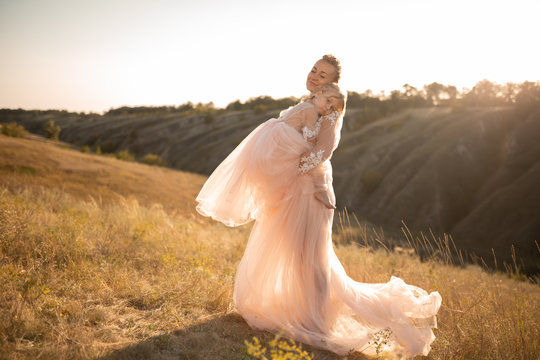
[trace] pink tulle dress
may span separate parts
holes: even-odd
[[[332,169],[329,160],[339,141],[343,116],[319,117],[311,103],[303,102],[282,112],[279,117],[270,119],[253,130],[212,173],[197,197],[199,213],[213,218],[229,226],[237,226],[256,220],[236,275],[234,291],[234,302],[238,311],[251,327],[277,333],[281,331],[290,338],[343,355],[357,350],[371,356],[377,352],[376,345],[386,340],[385,350],[399,357],[410,357],[427,354],[434,339],[432,328],[436,327],[436,315],[441,304],[441,297],[438,292],[429,293],[394,276],[386,283],[373,284],[356,282],[349,277],[335,254],[332,243],[332,224],[334,211],[324,206],[313,194],[324,190],[334,204],[335,198],[332,186]],[[307,141],[315,136],[317,142]]]

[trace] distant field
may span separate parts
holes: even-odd
[[[246,244],[250,226],[230,229],[194,214],[194,198],[206,178],[198,175],[122,161],[102,156],[83,154],[33,136],[25,140],[0,136],[0,359],[250,359],[243,342],[255,336],[266,345],[274,337],[269,333],[251,330],[234,309],[231,298],[235,271]],[[490,273],[477,266],[461,264],[451,265],[443,247],[423,260],[408,249],[385,250],[372,244],[389,244],[382,231],[337,222],[334,240],[337,254],[350,276],[363,282],[386,282],[392,274],[430,291],[439,291],[443,298],[433,349],[428,359],[539,359],[540,353],[540,286],[525,281],[515,272]],[[303,346],[320,359],[342,359],[333,354]],[[347,359],[364,359],[354,354]],[[411,242],[416,247],[419,243],[412,237]],[[431,243],[437,250],[437,241]]]

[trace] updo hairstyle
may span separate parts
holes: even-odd
[[[341,72],[341,66],[339,60],[334,56],[330,54],[327,54],[322,57],[319,61],[324,61],[330,64],[334,67],[335,71],[335,77],[333,81],[331,82],[335,83],[338,83],[340,78]]]

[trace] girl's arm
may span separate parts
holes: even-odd
[[[330,158],[339,140],[339,129],[337,125],[337,113],[335,113],[322,117],[322,123],[321,123],[317,141],[311,151],[302,155],[300,160],[299,171],[302,173],[306,173],[315,168],[325,161]]]

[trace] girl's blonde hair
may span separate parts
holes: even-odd
[[[322,94],[329,97],[333,97],[338,99],[340,108],[336,109],[341,113],[343,113],[345,106],[346,98],[345,93],[344,95],[337,84],[333,83],[328,83],[318,87],[312,92],[310,94],[303,97],[301,101],[308,101],[312,99],[316,96],[318,92],[322,92]]]

